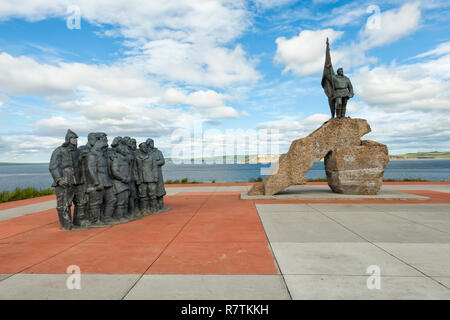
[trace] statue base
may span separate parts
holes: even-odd
[[[72,230],[70,231],[81,230],[86,230],[90,229],[103,228],[117,225],[124,224],[129,222],[138,220],[147,216],[150,216],[166,212],[172,209],[168,206],[164,206],[164,208],[159,210],[155,212],[139,214],[135,214],[127,216],[117,220],[112,221],[108,223],[104,223],[102,222],[93,224],[89,224],[89,225],[84,227],[82,226],[73,226]]]
[[[301,185],[307,183],[306,174],[313,164],[324,158],[328,184],[335,193],[349,194],[372,195],[377,193],[381,186],[385,167],[389,160],[387,146],[373,141],[361,141],[361,137],[372,130],[365,119],[335,118],[329,120],[305,138],[297,139],[292,142],[288,153],[280,155],[278,163],[274,169],[262,182],[254,184],[248,193],[249,196],[264,195],[274,195],[293,185]]]

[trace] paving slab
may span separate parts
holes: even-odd
[[[450,277],[433,277],[433,279],[439,282],[445,286],[449,289],[450,289]]]
[[[52,200],[28,205],[12,208],[4,210],[0,210],[0,221],[3,221],[19,217],[30,214],[44,211],[56,208],[56,200]]]
[[[11,274],[0,274],[0,281],[1,281],[11,276]]]
[[[286,300],[290,298],[282,277],[278,275],[174,275],[144,275],[136,285],[125,298],[139,300],[147,299],[188,300],[277,300]]]
[[[424,190],[441,192],[445,192],[450,193],[450,184],[410,184],[412,185],[403,184],[391,185],[383,184],[382,189],[385,190]]]
[[[450,276],[450,244],[436,243],[375,243],[388,252],[416,268],[422,272],[429,276],[448,277]]]
[[[386,204],[380,203],[374,204],[368,203],[364,206],[379,211],[390,213],[411,213],[416,212],[414,213],[431,212],[445,212],[450,213],[450,204],[438,204],[428,203],[424,204],[420,203],[410,204]]]
[[[175,241],[169,246],[149,269],[146,274],[234,274],[249,275],[247,274],[259,275],[278,274],[278,269],[271,250],[267,242],[191,242]]]
[[[368,267],[374,265],[379,266],[383,275],[398,276],[422,276],[421,273],[370,243],[337,243],[333,242],[327,243],[283,243],[273,242],[271,245],[280,268],[282,275],[293,274],[326,275],[366,275]]]
[[[384,299],[389,300],[418,299],[422,300],[429,299],[447,300],[450,299],[450,290],[427,277],[400,277],[382,276],[380,279],[380,290],[375,289],[371,290],[367,288],[367,284],[368,276],[340,276],[320,275],[286,275],[285,279],[288,287],[293,299],[332,300],[355,300],[364,299],[371,300]]]
[[[327,212],[327,216],[339,222],[346,227],[371,242],[387,242],[410,243],[450,243],[450,234],[425,225],[403,219],[394,215],[381,212],[375,213],[345,213]]]
[[[309,212],[274,212],[264,211],[259,213],[265,230],[270,242],[365,242],[365,240],[346,229],[334,221],[316,211],[312,210]]]
[[[68,274],[55,274],[51,275],[45,274],[17,274],[0,282],[0,299],[5,300],[14,300],[18,299],[29,300],[82,300],[98,299],[101,300],[122,299],[137,280],[140,274],[124,275],[81,274],[81,289],[68,289],[66,283],[70,275]]]
[[[264,213],[271,213],[292,212],[314,212],[308,204],[254,204],[257,209],[259,214]]]
[[[275,195],[249,195],[245,192],[241,193],[240,198],[244,200],[285,200],[289,199],[300,200],[357,200],[374,199],[381,200],[379,199],[396,200],[425,200],[429,199],[428,197],[392,190],[386,190],[382,188],[377,195],[352,195],[335,193],[327,186],[320,185],[320,186],[301,185],[299,186],[292,186],[281,192]]]
[[[308,204],[308,206],[313,209],[324,213],[333,212],[357,212],[364,213],[368,212],[371,213],[375,212],[379,212],[380,210],[374,207],[370,207],[365,204],[349,204],[329,203],[312,203]]]
[[[426,208],[422,211],[402,212],[393,212],[395,211],[388,212],[391,214],[409,221],[413,221],[445,232],[450,233],[450,213],[443,210],[440,210],[435,207],[429,207],[431,208]],[[450,205],[446,207],[450,208]]]

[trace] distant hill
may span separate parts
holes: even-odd
[[[442,152],[434,151],[432,152],[422,152],[410,153],[398,155],[390,155],[391,160],[392,159],[424,159],[445,158],[450,158],[450,152]]]

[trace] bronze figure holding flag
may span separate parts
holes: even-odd
[[[353,88],[350,79],[344,75],[342,67],[337,69],[337,76],[334,72],[331,61],[330,51],[328,38],[327,37],[326,46],[326,55],[323,73],[322,81],[321,83],[326,95],[327,95],[331,113],[333,119],[336,115],[336,118],[341,118],[345,117],[347,101],[354,96]]]

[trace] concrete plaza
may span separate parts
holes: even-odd
[[[379,196],[361,197],[334,195],[325,184],[315,183],[292,188],[282,195],[265,199],[239,199],[251,185],[247,183],[226,184],[167,185],[166,203],[172,210],[128,223],[99,229],[67,232],[59,229],[53,196],[0,204],[0,299],[322,299],[450,299],[450,183],[385,183]],[[72,265],[80,267],[81,288],[69,290],[67,286],[67,268]],[[379,287],[369,289],[367,283],[375,276],[367,272],[374,269],[380,271]]]

